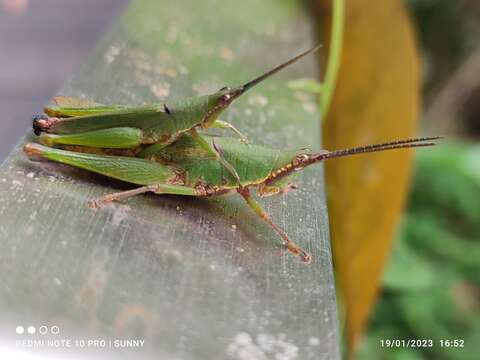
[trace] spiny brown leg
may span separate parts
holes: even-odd
[[[186,196],[209,196],[209,194],[204,194],[200,192],[196,189],[191,187],[175,185],[164,184],[160,183],[161,184],[155,184],[144,186],[135,189],[109,194],[98,199],[94,199],[89,202],[89,206],[93,208],[98,208],[106,203],[127,198],[144,193],[148,192],[152,192],[156,194],[170,194]]]
[[[148,192],[154,192],[158,189],[158,185],[149,185],[130,190],[119,192],[108,194],[102,197],[90,200],[88,203],[89,207],[94,209],[99,208],[108,203],[137,195]]]
[[[246,137],[235,127],[231,124],[227,122],[217,119],[213,125],[212,128],[226,129],[230,129],[232,131],[239,137],[241,142],[245,144],[248,144],[248,141]]]
[[[237,190],[240,195],[244,198],[247,203],[256,213],[260,217],[266,222],[273,227],[274,230],[281,236],[284,241],[284,244],[290,252],[301,257],[304,262],[309,263],[311,262],[311,255],[296,245],[281,228],[277,226],[266,212],[258,202],[252,197],[248,188],[242,188]]]

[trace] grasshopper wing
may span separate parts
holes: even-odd
[[[33,123],[37,127],[39,131],[62,135],[84,133],[92,131],[123,127],[142,129],[146,138],[151,138],[153,142],[160,140],[162,135],[176,133],[177,127],[171,116],[165,113],[162,106],[149,106],[131,107],[114,110],[110,109],[87,115],[62,118],[51,118],[54,120]]]
[[[129,107],[122,105],[115,105],[109,106],[98,103],[90,99],[86,99],[66,96],[57,96],[53,98],[56,105],[44,108],[44,112],[48,115],[54,117],[67,117],[91,115],[122,110],[123,110]]]

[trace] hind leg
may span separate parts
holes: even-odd
[[[234,132],[240,139],[240,141],[246,144],[248,144],[248,141],[246,137],[235,127],[231,124],[227,122],[220,120],[217,119],[211,127],[213,128],[224,129],[228,129]]]
[[[301,257],[304,262],[309,263],[311,262],[311,255],[307,252],[301,248],[296,245],[288,236],[283,229],[276,225],[268,214],[258,202],[252,197],[248,188],[243,188],[237,190],[240,195],[244,198],[247,203],[255,212],[260,218],[271,226],[280,236],[284,240],[284,244],[290,252],[296,255]]]
[[[197,196],[197,192],[194,188],[164,184],[156,184],[152,185],[149,185],[125,191],[108,194],[102,197],[90,200],[88,204],[92,208],[99,208],[108,203],[121,200],[141,194],[151,192],[157,194],[167,194],[189,196]]]
[[[142,186],[156,184],[168,183],[175,180],[178,176],[174,169],[168,166],[148,160],[125,156],[113,156],[62,150],[33,143],[29,143],[24,146],[24,151],[27,156],[44,158],[50,160],[86,170],[115,179]]]
[[[144,135],[142,130],[136,128],[126,127],[118,127],[92,131],[75,134],[59,135],[44,133],[40,133],[40,142],[48,146],[61,145],[74,145],[101,148],[128,149],[135,148],[141,145],[143,142]]]

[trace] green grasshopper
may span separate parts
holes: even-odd
[[[207,142],[197,133],[197,129],[203,129],[212,127],[232,129],[245,142],[243,135],[232,125],[218,119],[218,116],[245,92],[286,67],[294,63],[305,56],[317,50],[321,46],[316,46],[281,64],[243,85],[232,88],[224,87],[213,94],[183,99],[167,104],[166,103],[135,107],[122,105],[108,106],[89,101],[67,97],[55,97],[57,105],[43,109],[48,116],[38,115],[33,118],[33,126],[35,134],[41,135],[40,141],[45,144],[51,146],[58,144],[86,146],[100,148],[139,149],[142,144],[141,152],[135,155],[146,158],[152,154],[176,141],[179,137],[188,132],[194,137],[198,144],[211,154],[216,156],[217,160],[234,176],[239,184],[240,179],[234,168]]]
[[[90,202],[91,207],[99,207],[106,203],[144,193],[167,194],[201,197],[217,196],[235,193],[240,194],[259,217],[270,225],[278,233],[287,249],[307,263],[311,261],[310,254],[296,245],[280,227],[276,225],[264,209],[251,195],[251,189],[256,189],[258,196],[269,196],[285,192],[296,187],[291,182],[292,175],[308,166],[329,159],[357,154],[404,148],[422,147],[436,145],[432,141],[440,138],[434,137],[403,140],[336,151],[323,150],[314,154],[307,150],[276,150],[253,144],[246,145],[233,138],[205,136],[205,141],[211,143],[234,168],[240,179],[240,184],[231,173],[227,172],[211,153],[203,148],[192,135],[186,134],[169,146],[161,148],[146,159],[131,156],[127,153],[114,155],[92,153],[99,150],[83,148],[81,152],[58,149],[33,143],[25,144],[24,151],[28,156],[39,157],[66,164],[140,186],[131,190],[110,194]]]

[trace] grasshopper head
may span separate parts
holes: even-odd
[[[244,90],[242,86],[234,88],[226,87],[222,88],[214,94],[210,96],[215,98],[217,106],[222,109],[222,110],[226,108],[237,98],[245,92],[245,88]]]
[[[229,107],[232,102],[237,98],[245,91],[241,87],[233,88],[225,87],[210,95],[206,96],[207,100],[207,110],[204,115],[202,122],[204,127],[208,127],[215,122],[218,117],[225,109]]]

